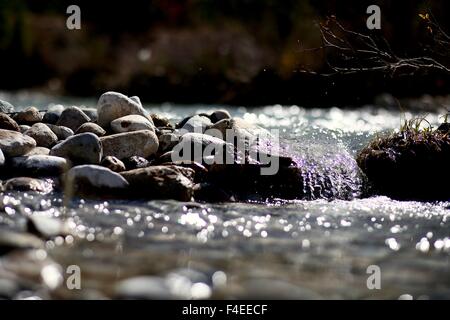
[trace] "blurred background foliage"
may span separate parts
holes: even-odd
[[[419,55],[425,42],[424,29],[418,14],[429,9],[433,11],[445,30],[449,30],[449,2],[444,0],[426,1],[408,1],[396,0],[372,1],[350,0],[346,1],[244,0],[136,0],[119,1],[67,0],[0,0],[0,90],[36,89],[56,94],[87,96],[96,95],[107,90],[116,90],[139,95],[145,100],[155,102],[169,101],[185,103],[269,104],[275,103],[323,106],[346,104],[358,104],[370,100],[378,93],[387,91],[406,96],[424,93],[446,93],[449,87],[448,75],[433,74],[394,79],[381,75],[363,75],[324,77],[301,72],[305,66],[320,73],[326,69],[324,53],[320,52],[304,52],[304,48],[320,47],[321,43],[316,23],[325,19],[327,15],[336,15],[348,28],[366,33],[367,5],[378,4],[382,11],[382,32],[397,53],[407,56]],[[82,30],[69,31],[66,27],[66,9],[72,3],[81,7]]]

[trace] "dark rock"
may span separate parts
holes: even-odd
[[[124,159],[123,162],[126,168],[126,170],[131,170],[135,169],[148,167],[150,165],[149,161],[142,157],[134,156],[132,156],[132,157]]]
[[[183,201],[190,201],[193,194],[193,188],[194,170],[188,168],[184,168],[176,166],[152,166],[150,167],[123,172],[120,174],[130,183],[130,194],[138,198],[155,199],[173,199]]]
[[[58,138],[52,130],[46,125],[42,123],[36,123],[28,130],[24,132],[24,134],[33,138],[36,142],[37,146],[43,147],[50,148],[54,145],[55,145],[58,140]]]
[[[98,196],[107,197],[123,196],[128,186],[128,182],[120,175],[104,167],[96,165],[83,165],[74,167],[68,171],[65,177],[65,189],[67,195],[78,194],[78,195],[98,197]]]
[[[104,136],[106,133],[106,132],[103,128],[98,125],[94,123],[83,123],[85,124],[81,125],[75,133],[76,134],[88,132],[90,132],[100,137]]]
[[[14,157],[10,159],[8,166],[16,175],[40,177],[38,176],[58,176],[67,170],[69,166],[66,159],[59,157],[47,155],[32,155],[28,156]]]
[[[99,139],[95,134],[91,133],[82,133],[70,137],[54,146],[50,151],[50,155],[62,157],[68,159],[74,163],[79,164],[99,164],[102,158],[102,146]]]
[[[55,125],[59,119],[59,118],[61,114],[64,110],[64,106],[60,105],[54,105],[50,107],[49,108],[45,114],[44,114],[42,122],[46,123]]]
[[[444,133],[450,133],[450,123],[444,122],[446,123],[443,123],[439,126],[437,130]]]
[[[65,109],[61,114],[56,124],[58,126],[64,126],[69,128],[75,132],[81,125],[87,122],[90,122],[91,120],[80,108],[73,106]]]
[[[125,164],[120,160],[115,157],[111,156],[104,157],[101,163],[102,166],[107,168],[115,172],[121,172],[126,170]]]
[[[31,125],[38,122],[42,122],[43,116],[36,107],[30,107],[26,109],[17,113],[13,116],[13,118],[18,124],[22,124]]]
[[[196,201],[213,202],[234,202],[235,200],[234,196],[230,193],[224,190],[216,185],[209,183],[201,183],[194,186],[194,197]]]
[[[6,157],[11,157],[20,156],[25,154],[33,149],[36,145],[36,141],[32,138],[21,133],[14,131],[0,129],[0,148],[3,152]]]
[[[230,113],[226,110],[220,109],[221,110],[217,110],[211,113],[209,117],[212,122],[215,123],[222,120],[227,119],[231,119],[231,117]]]
[[[16,121],[14,121],[11,117],[4,113],[0,113],[0,129],[10,130],[12,131],[16,131],[20,132],[20,128]]]

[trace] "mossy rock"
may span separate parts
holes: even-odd
[[[377,194],[384,195],[401,200],[420,200],[429,201],[450,199],[450,133],[439,130],[422,130],[407,128],[392,134],[376,138],[358,154],[357,159],[358,164],[374,188]]]

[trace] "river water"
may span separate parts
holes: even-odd
[[[77,234],[46,241],[44,250],[19,251],[0,257],[0,295],[2,280],[18,285],[14,298],[192,298],[359,299],[396,298],[450,299],[450,202],[424,203],[395,201],[383,196],[350,200],[321,199],[294,201],[275,200],[269,203],[249,203],[211,204],[170,201],[129,202],[123,201],[96,201],[75,198],[66,203],[59,194],[16,193],[0,194],[0,232],[11,231],[24,232],[26,215],[45,215],[68,221]],[[295,106],[268,106],[258,109],[231,107],[231,113],[269,129],[278,128],[283,141],[292,147],[293,155],[317,157],[324,167],[331,155],[341,155],[350,162],[357,152],[378,132],[399,128],[401,116],[411,117],[396,111],[380,110],[368,106],[357,110],[325,109],[305,109]],[[148,107],[175,120],[191,114],[216,108],[212,106],[181,106],[166,104]],[[67,266],[78,265],[81,271],[81,290],[69,290],[66,285]],[[9,100],[19,105],[33,104],[44,109],[51,99],[38,96],[8,96]],[[370,290],[367,284],[374,284],[373,272],[381,274],[380,287]],[[347,182],[357,192],[362,182],[356,178]],[[341,178],[330,169],[331,180],[339,187]],[[95,106],[95,100],[76,101],[77,105]],[[433,124],[439,120],[436,113],[427,117]]]

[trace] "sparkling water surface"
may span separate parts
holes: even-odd
[[[21,288],[15,298],[131,298],[135,297],[203,299],[207,298],[344,299],[450,298],[450,202],[423,203],[395,201],[383,196],[350,200],[275,201],[268,203],[235,203],[221,204],[187,203],[172,201],[95,201],[84,199],[65,199],[59,194],[14,193],[0,194],[0,232],[13,231],[24,232],[26,223],[25,216],[41,214],[65,220],[75,232],[73,236],[59,237],[45,242],[45,249],[14,252],[0,257],[0,281],[15,281]],[[401,118],[413,115],[387,110],[378,110],[369,106],[357,110],[327,109],[306,109],[296,106],[269,106],[260,108],[228,107],[233,116],[238,116],[269,129],[280,129],[280,135],[294,157],[323,159],[322,166],[333,165],[325,160],[340,157],[351,164],[356,153],[377,133],[399,127]],[[51,103],[73,104],[95,107],[95,100],[73,100],[34,95],[3,95],[17,106],[35,105],[43,110]],[[165,104],[145,106],[176,121],[191,114],[221,107],[201,105],[187,106]],[[82,290],[66,289],[66,268],[71,265],[79,266],[82,273]],[[367,286],[367,268],[373,264],[381,270],[381,290],[369,290]],[[342,184],[340,176],[331,170],[330,179],[338,188]],[[362,182],[350,176],[346,184],[358,189]],[[428,118],[433,124],[438,122],[438,114],[430,114]]]

